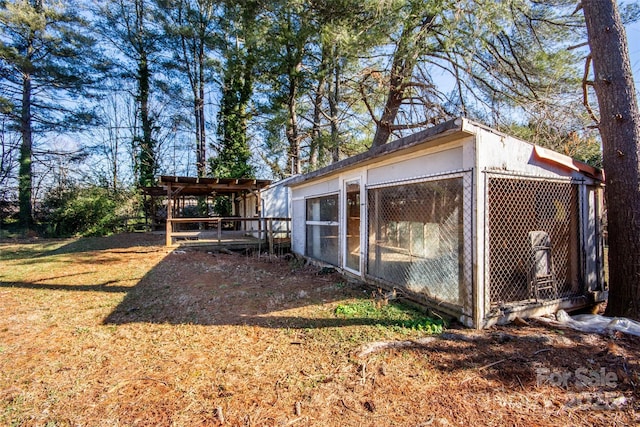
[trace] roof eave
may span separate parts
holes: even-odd
[[[472,134],[464,130],[464,123],[466,119],[461,118],[457,118],[442,123],[417,133],[393,141],[383,145],[371,148],[367,151],[340,161],[309,173],[297,176],[286,183],[287,186],[294,187],[303,183],[330,175],[338,171],[344,171],[354,168],[363,166],[376,161],[379,157],[386,156],[393,153],[406,152],[418,148],[422,148],[425,143],[433,142],[437,145],[450,140],[452,136],[456,136],[460,134],[468,135]]]

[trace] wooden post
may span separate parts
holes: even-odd
[[[143,192],[143,205],[144,217],[145,231],[147,231],[149,220],[149,210],[146,206],[150,206],[147,202],[147,194]],[[133,231],[135,231],[135,229],[138,223],[138,218],[136,218],[135,225]],[[129,231],[128,226],[128,224],[125,224],[125,227],[126,231]]]
[[[156,230],[157,222],[156,224],[157,215],[156,202],[156,198],[155,196],[151,196],[151,215],[150,230],[149,228],[145,228],[146,231],[154,231]]]
[[[222,228],[221,230],[222,222],[222,218],[221,216],[218,220],[217,225],[217,230],[218,244],[222,243],[221,242],[221,234]]]
[[[172,246],[172,225],[173,211],[172,192],[172,188],[171,183],[168,183],[167,188],[167,207],[166,212],[167,210],[166,219],[166,246]]]
[[[269,217],[268,222],[268,233],[269,249],[269,253],[272,254],[274,253],[274,249],[273,228],[273,219]]]
[[[286,238],[288,238],[291,245],[291,219],[287,218],[285,219],[286,229]]]
[[[231,194],[231,199],[232,207],[231,216],[233,216],[237,214],[238,208],[238,204],[236,200],[235,201],[236,195],[236,194],[237,193],[233,192]]]
[[[247,217],[248,219],[249,216],[247,210],[247,194],[245,191],[243,194],[243,207],[244,211],[242,216]],[[245,221],[243,221],[243,225],[242,229],[243,231],[247,231],[247,222]]]

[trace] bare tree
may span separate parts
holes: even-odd
[[[205,112],[205,98],[208,84],[212,81],[211,71],[213,60],[211,52],[219,37],[218,21],[219,5],[215,0],[157,0],[159,7],[161,22],[165,32],[164,47],[171,56],[164,64],[166,70],[173,69],[182,78],[186,80],[191,91],[191,105],[195,127],[197,176],[206,176],[207,119]]]
[[[17,158],[18,148],[20,144],[19,134],[10,130],[10,124],[8,118],[0,116],[0,221],[4,213],[2,208],[3,203],[12,197],[12,193],[10,183],[14,169],[17,163]]]

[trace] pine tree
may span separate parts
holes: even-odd
[[[258,16],[259,12],[258,3],[253,0],[241,3],[229,2],[225,4],[223,15],[223,25],[225,36],[220,46],[220,50],[224,59],[222,77],[220,108],[218,115],[217,135],[219,139],[216,147],[217,155],[210,160],[211,174],[216,177],[227,178],[249,178],[255,175],[254,167],[250,163],[251,154],[248,138],[249,107],[253,94],[256,66],[259,30]]]
[[[589,43],[594,70],[594,78],[591,83],[597,95],[600,114],[599,129],[602,139],[604,168],[606,172],[606,197],[608,213],[610,290],[606,313],[613,316],[627,316],[640,320],[640,118],[640,114],[629,57],[626,35],[615,0],[582,0],[582,5],[587,26]]]
[[[92,114],[74,99],[88,87],[96,71],[94,40],[88,34],[86,22],[75,12],[78,8],[70,1],[64,3],[42,0],[16,1],[0,2],[0,58],[3,71],[1,83],[8,102],[7,115],[17,124],[21,137],[18,178],[19,182],[19,218],[23,228],[30,228],[33,223],[32,206],[33,150],[35,137],[49,131],[67,129],[76,130],[93,119]]]
[[[528,105],[552,102],[578,82],[577,55],[566,49],[580,34],[574,29],[580,25],[577,19],[564,14],[562,9],[547,4],[522,0],[511,0],[497,3],[493,1],[460,1],[444,0],[429,2],[409,0],[397,4],[395,26],[389,34],[388,39],[393,51],[388,67],[381,72],[372,67],[376,74],[382,74],[382,78],[372,79],[365,73],[362,85],[376,84],[386,91],[382,104],[374,105],[363,95],[363,99],[376,125],[376,132],[371,146],[383,145],[392,134],[419,127],[425,127],[456,115],[479,116],[506,106],[526,109]],[[449,93],[437,85],[435,77],[442,73],[449,75],[454,83],[454,91]]]

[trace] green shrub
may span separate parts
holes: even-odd
[[[213,211],[216,216],[227,217],[231,216],[232,212],[232,201],[230,197],[225,195],[220,195],[215,198],[213,207]]]
[[[87,236],[99,236],[108,235],[122,230],[126,213],[122,211],[122,207],[130,196],[126,194],[115,193],[105,188],[91,186],[89,187],[76,187],[52,190],[47,196],[43,204],[42,218],[47,234],[56,237],[62,237],[78,235]]]

